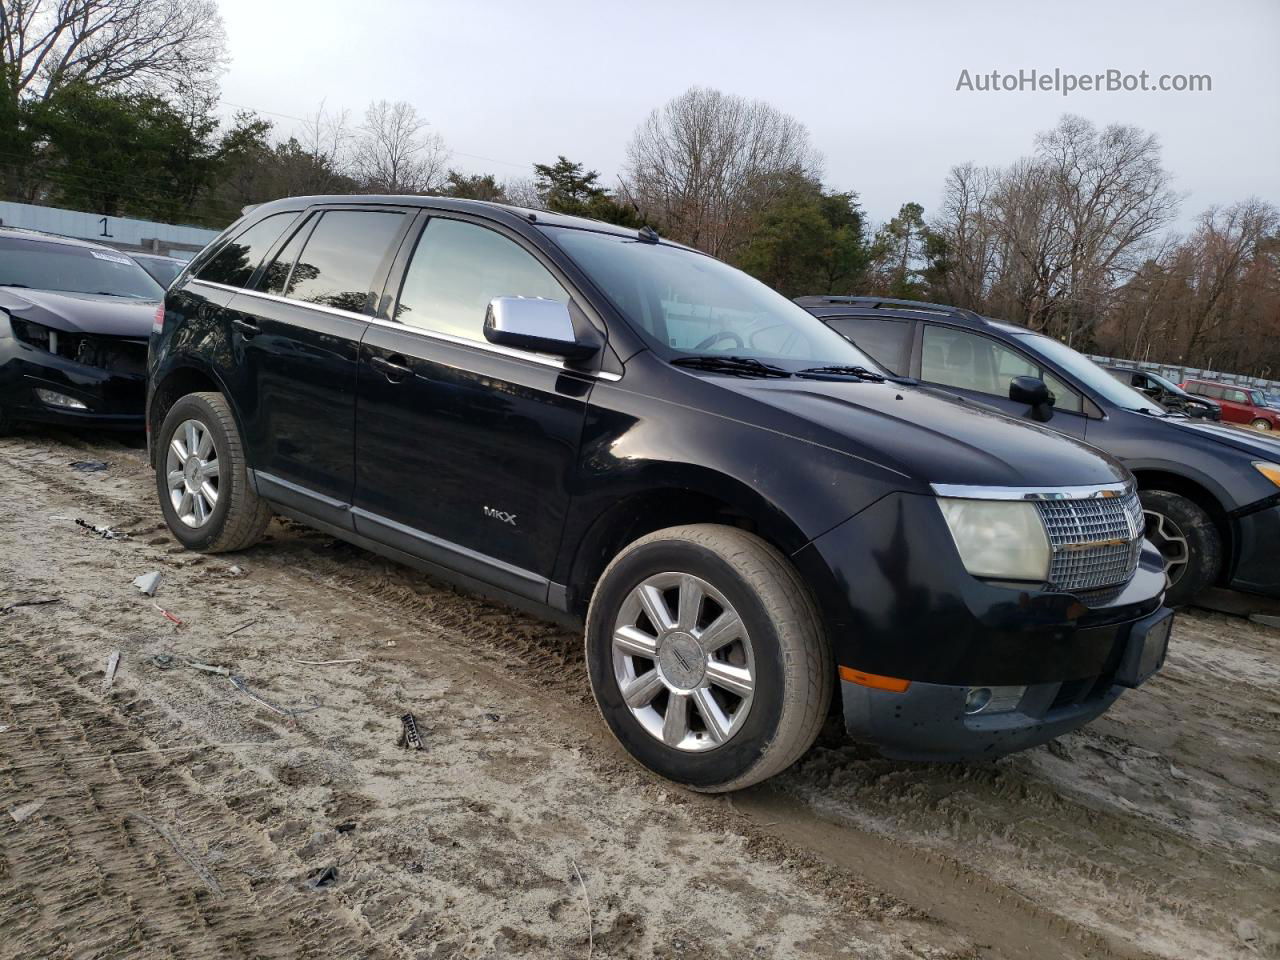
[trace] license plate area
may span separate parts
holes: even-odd
[[[1128,644],[1116,677],[1116,682],[1123,686],[1133,688],[1142,684],[1158,671],[1164,662],[1173,621],[1173,610],[1161,609],[1157,613],[1134,624],[1131,630]]]

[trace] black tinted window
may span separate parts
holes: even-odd
[[[259,283],[260,288],[266,292],[283,295],[293,265],[297,260],[303,245],[308,237],[314,219],[310,218],[300,226],[272,262],[267,266]]]
[[[271,246],[281,235],[287,226],[298,215],[292,212],[271,215],[246,229],[220,250],[213,258],[200,268],[197,274],[198,279],[239,287],[246,286],[253,272]]]
[[[290,298],[356,312],[365,312],[378,267],[402,225],[403,214],[392,212],[354,211],[330,211],[323,214],[311,234],[289,279],[285,294]]]
[[[397,320],[446,334],[477,340],[483,339],[483,323],[487,306],[492,298],[507,296],[538,297],[568,303],[569,295],[543,265],[520,245],[490,229],[463,221],[435,218],[430,221],[419,242],[407,272],[397,310]]]
[[[829,325],[854,343],[882,365],[896,374],[903,375],[905,368],[903,361],[911,331],[910,321],[859,317],[841,317],[828,320]]]

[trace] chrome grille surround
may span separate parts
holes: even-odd
[[[1145,519],[1137,492],[1131,483],[1115,483],[1106,485],[1051,488],[980,487],[959,485],[931,484],[934,493],[940,497],[1034,502],[1048,537],[1051,555],[1047,584],[1053,590],[1075,593],[1098,591],[1125,584],[1137,570],[1145,529]]]

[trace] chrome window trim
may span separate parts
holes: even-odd
[[[1055,487],[1005,487],[931,483],[931,488],[937,496],[957,499],[1015,501],[1072,500],[1111,498],[1124,496],[1133,492],[1135,486],[1129,482],[1119,482],[1109,484]]]
[[[487,342],[438,332],[415,326],[319,304],[296,300],[281,296],[193,278],[190,283],[292,306],[315,310],[347,319],[355,320],[421,336],[434,340],[455,345],[471,347],[487,352],[558,369],[568,372],[612,382],[621,381],[621,375],[606,371],[584,371],[571,368],[563,361],[552,357],[528,352]]]

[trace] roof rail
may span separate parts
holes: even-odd
[[[816,305],[823,303],[860,306],[875,309],[884,308],[936,313],[940,313],[959,318],[983,322],[987,319],[974,311],[949,305],[920,301],[868,296],[815,295],[794,298],[796,303],[803,306]]]

